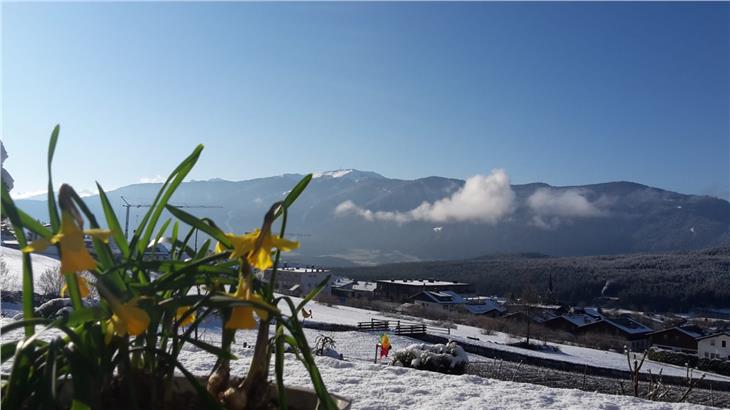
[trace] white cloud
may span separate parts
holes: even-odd
[[[11,197],[15,200],[19,200],[26,199],[42,195],[46,195],[47,191],[46,189],[42,189],[40,190],[35,190],[31,191],[19,192],[18,193],[14,192],[11,193]]]
[[[29,199],[40,200],[47,200],[47,189],[40,189],[42,190],[37,190],[14,193],[16,192],[11,193],[11,197],[15,200]],[[96,195],[98,194],[95,190],[89,189],[80,189],[82,190],[77,190],[77,194],[82,198]]]
[[[139,180],[140,183],[161,183],[165,182],[166,178],[158,174],[158,175],[151,177],[141,177]]]
[[[561,190],[546,188],[540,188],[527,198],[527,205],[535,214],[532,221],[534,225],[544,229],[552,229],[565,222],[565,218],[580,218],[605,216],[608,212],[602,207],[611,202],[603,197],[594,202],[590,202],[584,195],[583,191],[576,189]]]
[[[477,175],[467,179],[464,186],[450,196],[443,198],[432,203],[426,202],[411,210],[403,212],[373,211],[359,207],[351,201],[346,201],[338,205],[335,210],[335,215],[343,215],[352,214],[357,215],[368,221],[391,221],[402,223],[414,221],[445,222],[459,222],[468,221],[495,224],[512,212],[515,195],[510,186],[509,178],[503,169],[492,170],[491,175]]]

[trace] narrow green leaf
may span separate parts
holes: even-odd
[[[171,251],[171,259],[176,259],[178,241],[179,229],[179,221],[175,221],[170,238],[171,248],[170,253]]]
[[[13,226],[20,249],[24,248],[27,244],[24,229],[17,207],[7,191],[5,184],[0,184],[1,188],[1,201],[2,214],[8,218]],[[24,318],[28,319],[33,318],[34,314],[33,305],[33,275],[30,254],[24,252],[22,255],[23,268],[22,293],[22,301]],[[33,325],[28,325],[25,329],[26,337],[30,337],[35,331]]]
[[[17,209],[17,212],[20,219],[22,225],[29,230],[44,238],[49,239],[53,236],[53,232],[49,230],[34,218],[29,215],[20,209]]]
[[[289,208],[296,200],[306,188],[311,181],[313,175],[310,173],[302,178],[293,189],[292,189],[284,200],[284,207]],[[281,209],[277,212],[276,217],[277,217],[281,214],[282,210]]]
[[[60,130],[60,125],[56,125],[53,130],[50,138],[47,161],[48,183],[48,190],[47,195],[48,199],[47,203],[49,212],[49,217],[53,232],[58,232],[60,228],[60,220],[54,194],[52,179],[52,162]]]
[[[15,355],[16,348],[17,346],[17,342],[9,342],[7,343],[3,343],[0,347],[0,363],[4,363]]]
[[[99,307],[93,307],[89,308],[83,308],[79,310],[75,310],[70,313],[66,319],[65,324],[68,326],[76,326],[83,323],[90,322],[94,322],[105,318],[107,315],[103,309]]]
[[[117,217],[109,200],[107,195],[98,182],[96,182],[102,206],[109,229],[112,231],[112,237],[119,248],[124,258],[128,258],[129,254],[129,249],[126,238],[125,238]]]
[[[325,279],[318,284],[315,288],[311,290],[299,304],[296,310],[296,314],[310,301],[320,293],[331,279],[331,275],[328,275]]]
[[[277,322],[275,344],[275,376],[277,385],[278,403],[279,408],[284,410],[288,409],[287,397],[283,374],[284,368],[284,338],[283,327],[281,323]]]
[[[173,172],[161,189],[153,205],[148,213],[149,217],[149,221],[144,231],[144,235],[140,238],[142,246],[146,246],[151,238],[153,231],[162,212],[173,194],[196,163],[203,149],[203,145],[198,145],[194,150]],[[144,254],[144,248],[140,248],[140,244],[138,244],[138,251]]]
[[[171,205],[167,205],[167,210],[180,220],[191,226],[204,232],[222,244],[227,247],[231,247],[231,243],[222,231],[216,227],[204,222],[204,221],[178,208]]]
[[[211,244],[211,239],[207,239],[199,249],[197,254],[196,255],[195,259],[200,259],[206,256]]]
[[[43,318],[32,318],[30,319],[26,319],[15,321],[4,326],[0,329],[0,333],[4,334],[23,327],[30,325],[46,325],[52,323],[52,320]]]
[[[91,410],[91,407],[84,403],[78,400],[74,399],[72,403],[71,410]]]
[[[238,358],[230,352],[225,350],[221,348],[199,340],[182,335],[181,339],[205,351],[218,357],[224,358],[228,360],[237,360]]]

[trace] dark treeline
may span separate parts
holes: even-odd
[[[390,264],[371,267],[337,268],[335,273],[361,280],[426,278],[468,282],[473,284],[480,295],[517,296],[529,285],[545,295],[551,275],[554,297],[561,302],[576,304],[593,304],[598,296],[619,297],[618,306],[649,311],[685,311],[692,308],[705,307],[730,308],[730,246],[693,252],[662,254],[640,254],[578,257],[550,257],[532,254],[487,256],[468,260],[422,262]]]

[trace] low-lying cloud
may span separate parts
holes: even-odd
[[[547,229],[552,229],[564,222],[566,218],[580,218],[606,216],[607,212],[603,207],[607,201],[603,197],[594,202],[590,202],[584,195],[583,191],[577,189],[561,190],[546,188],[540,188],[527,198],[527,205],[534,214],[532,222],[536,226]]]
[[[514,208],[515,195],[511,188],[509,178],[505,171],[501,169],[495,169],[488,175],[477,175],[467,179],[464,186],[450,196],[431,203],[425,202],[410,211],[373,211],[359,207],[351,201],[346,201],[338,205],[335,210],[335,214],[339,216],[351,214],[357,215],[368,221],[393,221],[399,223],[404,223],[414,221],[425,221],[438,223],[449,222],[463,222],[467,221],[494,224],[511,214]]]
[[[160,183],[165,182],[166,178],[159,174],[152,177],[141,177],[139,180],[140,183]]]

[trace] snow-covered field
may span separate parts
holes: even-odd
[[[316,357],[319,369],[329,391],[352,401],[352,409],[440,409],[456,408],[463,409],[640,409],[703,409],[708,407],[682,403],[670,403],[652,402],[631,397],[588,392],[575,389],[559,389],[529,384],[495,380],[469,375],[448,375],[387,365],[385,359],[376,364],[372,363],[376,335],[358,332],[324,332],[336,338],[338,352],[343,354],[345,361],[326,357]],[[254,352],[250,345],[255,339],[255,331],[239,331],[233,352],[239,358],[231,363],[232,375],[244,376]],[[206,375],[210,372],[214,357],[188,343],[178,358],[193,374]],[[307,370],[290,354],[286,354],[285,369],[285,380],[288,385],[312,388]],[[215,341],[220,339],[220,326],[214,323],[208,323],[203,336],[206,340]],[[391,340],[396,350],[415,341],[406,337],[392,336]],[[307,329],[307,337],[311,344],[320,332]],[[2,336],[3,342],[19,336],[19,330]],[[6,362],[2,370],[7,373],[10,368]],[[7,323],[12,319],[2,318],[2,325]],[[248,347],[243,347],[244,340]]]
[[[454,340],[472,344],[482,345],[490,348],[518,353],[530,356],[545,358],[599,367],[627,370],[627,360],[624,354],[582,347],[552,343],[548,344],[559,348],[560,352],[552,353],[524,349],[507,345],[519,340],[508,334],[497,332],[487,335],[481,333],[482,329],[470,326],[458,325],[456,329],[451,329],[451,333],[448,337]],[[344,306],[329,306],[315,302],[309,305],[313,312],[313,319],[320,322],[352,325],[373,319],[380,320],[399,320],[395,317],[367,310]],[[663,374],[684,377],[686,373],[686,369],[682,367],[646,360],[642,368],[642,372],[657,374],[661,369]],[[710,373],[706,373],[706,378],[715,380],[730,381],[730,377]],[[423,320],[418,318],[406,317],[406,321]],[[699,377],[706,372],[697,371],[694,376]],[[467,337],[476,338],[480,340],[467,339]],[[278,306],[283,310],[283,306]]]
[[[2,285],[8,287],[1,290],[20,290],[22,286],[22,254],[19,250],[5,247],[0,247],[0,257],[5,263],[9,272],[9,276],[7,282]],[[60,265],[60,261],[46,256],[33,254],[31,257],[31,262],[34,275],[34,279],[38,277],[47,269],[55,269]],[[37,292],[39,289],[39,285],[37,280],[35,280],[34,287]]]
[[[330,332],[304,329],[308,340],[312,346],[317,336],[323,334],[334,337],[337,351],[343,355],[344,361],[322,356],[317,358],[319,369],[329,390],[353,401],[352,409],[394,409],[398,408],[439,409],[453,408],[468,409],[691,409],[707,407],[683,403],[659,403],[628,397],[496,380],[469,375],[448,375],[387,365],[387,358],[373,364],[378,333]],[[480,329],[467,326],[452,329],[452,339],[465,341],[467,336],[478,337],[479,341],[467,340],[471,343],[482,343],[491,347],[588,364],[625,369],[625,357],[619,354],[561,345],[562,353],[552,354],[524,350],[504,345],[513,339],[506,334],[482,335]],[[312,321],[352,325],[373,319],[394,320],[386,315],[366,310],[341,306],[329,306],[315,302],[309,305],[313,313]],[[232,375],[244,375],[253,354],[254,331],[239,331],[232,352],[239,358],[231,363]],[[178,360],[197,375],[208,375],[215,360],[211,355],[187,343]],[[311,387],[309,376],[305,369],[291,354],[286,354],[285,379],[288,385]],[[200,337],[215,343],[220,341],[221,324],[212,319],[204,324]],[[16,314],[20,306],[4,303],[0,324],[5,325],[13,320],[7,317]],[[394,351],[419,341],[407,337],[390,335]],[[40,272],[58,262],[53,259],[33,256],[34,268]],[[12,252],[6,249],[2,251],[9,268],[19,275],[20,269],[20,257],[15,263]],[[665,374],[680,374],[679,368],[651,362],[648,367],[657,370],[663,366]],[[2,343],[21,337],[22,329],[0,335]],[[2,373],[10,372],[11,362],[2,365]],[[487,360],[479,356],[469,354],[469,361]],[[709,377],[730,381],[727,377],[707,375]],[[288,311],[288,306],[280,305],[283,311]],[[55,337],[50,331],[47,337]]]

